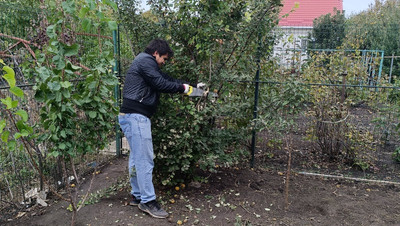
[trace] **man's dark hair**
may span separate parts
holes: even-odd
[[[174,54],[169,45],[165,40],[159,39],[154,39],[149,43],[144,52],[149,54],[152,55],[157,51],[158,52],[160,56],[167,54],[168,54],[168,58],[174,57],[173,56]]]

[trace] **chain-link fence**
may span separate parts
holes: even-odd
[[[35,98],[35,79],[32,72],[37,58],[36,54],[41,51],[48,40],[46,33],[48,23],[47,16],[52,15],[49,11],[28,8],[15,4],[1,2],[0,7],[0,49],[0,58],[7,65],[14,69],[17,86],[24,91],[24,98],[19,100],[19,109],[25,110],[29,116],[28,124],[32,126],[35,134],[42,133],[41,128],[36,127],[40,119],[42,105]],[[29,197],[29,191],[46,189],[33,161],[39,166],[39,170],[48,178],[51,185],[57,188],[62,187],[64,181],[61,162],[53,157],[49,157],[46,143],[36,144],[33,139],[30,143],[34,155],[33,160],[24,149],[17,149],[10,151],[3,142],[0,148],[0,210],[1,214],[0,221],[7,219],[9,213],[35,204]],[[84,60],[86,55],[98,56],[103,51],[114,52],[114,42],[112,32],[106,27],[93,32],[71,33],[70,38],[80,45],[80,57]],[[88,154],[84,156],[78,156],[73,160],[79,174],[83,174],[111,158],[115,156],[115,132],[110,138],[110,146],[105,150],[101,150],[100,153]],[[5,80],[0,77],[0,98],[13,97]],[[83,68],[90,68],[97,63],[92,61],[80,61],[79,66]],[[9,114],[3,105],[0,109],[0,119],[8,118]],[[70,82],[74,85],[79,84],[79,80]],[[23,66],[26,70],[22,71]]]
[[[382,60],[381,64],[380,73],[384,73],[391,82],[394,82],[395,77],[400,74],[400,39],[398,38],[400,34],[400,26],[397,24],[380,24],[378,22],[373,25],[367,26],[363,26],[356,24],[332,25],[321,26],[314,30],[313,27],[295,26],[296,25],[278,28],[275,32],[280,36],[277,43],[274,47],[274,56],[280,56],[284,55],[280,63],[289,66],[293,65],[294,61],[299,62],[304,62],[311,51],[315,50],[322,51],[343,50],[352,51],[356,50],[365,51],[365,56],[368,56],[368,52],[374,51],[375,54],[378,53],[379,60]],[[294,60],[301,57],[301,61]]]
[[[342,31],[347,33],[340,36],[330,27],[320,30],[318,34],[313,33],[313,28],[295,27],[297,26],[281,28],[281,36],[269,61],[273,61],[276,68],[272,77],[261,76],[260,81],[252,81],[250,87],[260,86],[256,121],[260,127],[256,136],[257,141],[253,150],[256,164],[284,170],[288,162],[288,150],[292,151],[291,159],[293,167],[297,172],[344,176],[399,182],[398,172],[399,150],[399,108],[398,103],[399,87],[398,78],[400,74],[399,47],[400,40],[397,35],[388,53],[384,45],[371,45],[376,49],[347,49],[346,38],[348,33],[364,33],[357,25],[347,25]],[[400,33],[398,26],[388,26],[388,33]],[[296,98],[302,99],[306,99],[305,104],[295,105]],[[289,108],[299,108],[297,114],[290,114]],[[326,40],[316,39],[315,36],[327,38]],[[331,42],[340,38],[340,42]]]

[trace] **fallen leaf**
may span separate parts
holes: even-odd
[[[19,218],[25,215],[27,213],[25,212],[19,212],[17,216],[15,217],[18,218]]]

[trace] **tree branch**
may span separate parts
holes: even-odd
[[[0,32],[0,36],[3,37],[9,38],[12,39],[23,42],[23,43],[35,46],[36,47],[40,47],[35,43],[31,42],[20,38],[8,35],[1,33]]]

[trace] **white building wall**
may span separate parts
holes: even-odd
[[[273,56],[282,67],[286,68],[295,68],[300,67],[303,62],[307,59],[307,55],[306,51],[308,42],[308,34],[312,31],[312,27],[280,27],[275,31],[279,37],[278,42],[274,47],[274,51]]]

